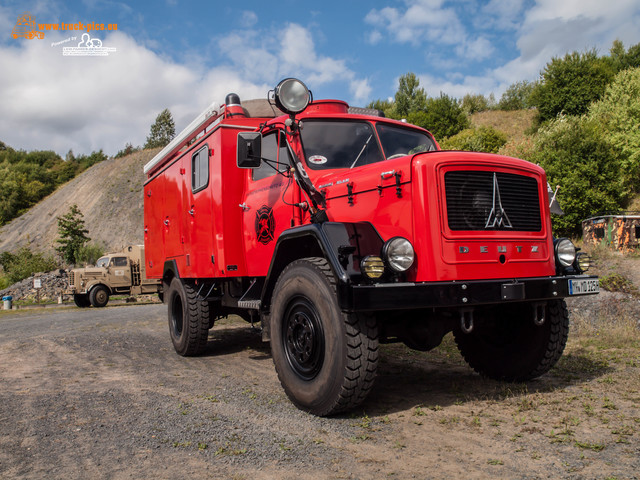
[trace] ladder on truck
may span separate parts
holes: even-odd
[[[131,266],[132,285],[137,286],[141,285],[141,275],[140,264],[138,263],[132,263]]]
[[[220,122],[224,116],[225,110],[225,105],[217,106],[215,101],[181,132],[150,161],[145,165],[143,170],[145,175],[149,174],[156,166],[163,164],[166,159],[170,159],[209,127],[214,125]]]

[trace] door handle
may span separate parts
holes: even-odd
[[[241,203],[243,204],[239,204],[239,207],[243,209],[243,211],[247,211],[251,208],[245,203]]]

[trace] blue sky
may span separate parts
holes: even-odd
[[[460,99],[466,93],[495,94],[497,99],[512,82],[536,79],[551,57],[595,48],[604,55],[616,38],[628,47],[640,42],[640,3],[636,0],[615,0],[604,5],[601,0],[396,0],[374,1],[353,0],[313,2],[297,1],[190,2],[181,0],[135,1],[90,0],[74,1],[3,1],[0,9],[0,139],[15,148],[85,153],[101,148],[113,155],[127,143],[143,145],[151,124],[161,109],[170,108],[179,131],[212,102],[221,103],[228,92],[236,92],[244,99],[263,97],[281,79],[292,75],[304,80],[317,98],[338,98],[360,107],[373,100],[394,96],[399,76],[410,71],[417,74],[430,97],[442,92]],[[26,10],[36,17],[36,23],[117,23],[117,31],[89,32],[106,47],[116,48],[107,56],[63,56],[63,48],[78,46],[80,31],[46,31],[44,39],[11,38],[18,16]]]

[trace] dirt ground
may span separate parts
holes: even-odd
[[[248,325],[239,319],[226,320],[211,331],[207,352],[203,357],[184,358],[175,354],[168,336],[165,307],[157,304],[86,309],[66,308],[1,313],[0,323],[0,478],[196,478],[235,479],[504,478],[635,479],[640,469],[640,341],[633,331],[623,339],[581,321],[557,367],[538,380],[521,385],[483,379],[466,367],[450,337],[438,349],[428,353],[413,352],[401,345],[384,345],[376,386],[361,409],[334,418],[317,418],[297,410],[286,397],[277,380],[268,347]],[[591,305],[574,307],[578,316],[589,310],[591,318],[603,314]],[[611,297],[602,304],[622,304]]]

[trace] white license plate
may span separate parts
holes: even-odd
[[[569,281],[569,295],[593,294],[599,292],[599,279],[573,279]]]

